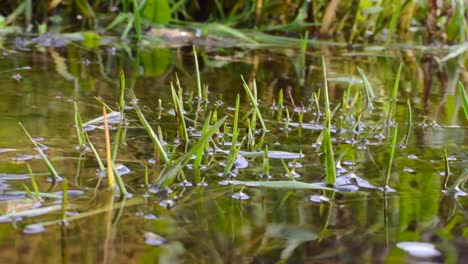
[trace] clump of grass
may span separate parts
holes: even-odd
[[[255,80],[254,79],[253,89],[253,93],[243,77],[241,76],[243,83],[243,85],[244,89],[247,94],[250,101],[254,109],[255,116],[258,118],[261,124],[263,132],[264,131],[268,131],[258,106],[257,97],[257,88]]]
[[[173,181],[180,170],[186,166],[192,157],[194,155],[198,152],[201,147],[202,149],[210,139],[214,133],[218,132],[221,126],[227,118],[227,115],[219,120],[207,130],[205,134],[203,134],[195,145],[186,153],[174,162],[168,171],[161,176],[157,181],[157,185],[166,186],[170,185]],[[206,120],[206,122],[210,122],[210,120]]]
[[[103,105],[103,111],[102,109],[104,121],[104,126],[106,151],[107,169],[107,173],[108,185],[111,191],[115,191],[115,177],[113,169],[113,161],[111,155],[111,148],[109,130],[108,125],[106,108]]]
[[[163,164],[168,164],[170,160],[169,159],[163,146],[160,140],[156,134],[147,121],[138,105],[134,103],[134,108],[140,121],[151,139],[153,143],[153,145],[158,154],[158,158],[162,159]],[[134,101],[136,101],[136,98],[132,91],[133,102]]]

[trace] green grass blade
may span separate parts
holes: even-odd
[[[395,125],[392,130],[392,137],[391,146],[390,155],[388,163],[387,171],[384,188],[387,188],[388,186],[391,174],[394,157],[395,152],[396,148],[397,135],[398,131],[398,127],[399,126]]]
[[[162,159],[163,163],[165,164],[169,163],[169,159],[164,149],[162,144],[153,130],[147,121],[138,105],[134,103],[134,108],[137,114],[140,121],[149,135],[157,152]],[[135,102],[136,98],[135,96],[132,92],[132,96]]]
[[[37,143],[31,136],[21,122],[19,122],[19,124],[27,136],[34,145],[39,154],[46,164],[47,167],[50,172],[53,176],[52,180],[55,184],[56,180],[60,180],[62,179],[57,172],[45,154]]]
[[[367,108],[370,110],[374,109],[372,102],[375,96],[371,85],[367,77],[362,69],[358,67],[358,71],[361,76],[362,80],[363,80],[364,88],[366,96],[367,104]]]
[[[194,60],[195,60],[196,74],[197,86],[198,100],[201,101],[202,99],[202,90],[201,79],[199,66],[197,53],[196,48],[197,47],[193,46]]]
[[[328,186],[332,186],[335,184],[336,180],[336,168],[332,144],[330,132],[328,128],[324,128],[324,149],[325,155],[326,177],[326,181]]]
[[[244,90],[245,90],[254,108],[255,113],[259,120],[261,124],[263,131],[268,131],[268,129],[267,129],[264,121],[260,111],[258,107],[258,103],[256,99],[252,93],[248,85],[243,77],[241,76],[243,83]],[[255,80],[254,81],[255,83]]]
[[[75,116],[74,114],[75,120],[75,126],[78,139],[79,143],[79,146],[80,150],[83,146],[84,147],[86,140],[83,128],[83,125],[80,113],[79,113],[77,104],[78,103],[74,102],[74,106]]]
[[[330,129],[331,121],[330,105],[328,93],[327,73],[326,62],[325,64],[325,59],[322,55],[322,69],[323,73],[324,91],[324,96],[325,106],[326,118],[327,122],[326,125],[327,129]]]
[[[465,89],[462,83],[460,81],[459,84],[459,89],[462,99],[463,107],[466,119],[468,120],[468,97],[466,93]]]

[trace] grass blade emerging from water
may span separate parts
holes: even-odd
[[[78,139],[79,143],[79,150],[86,149],[85,147],[86,139],[83,128],[83,125],[80,113],[79,113],[77,104],[78,103],[74,102],[74,107],[75,113],[74,118],[75,116],[75,126]]]
[[[324,97],[326,117],[326,124],[322,132],[323,132],[324,141],[323,148],[325,155],[326,180],[328,186],[333,186],[336,180],[336,167],[334,158],[333,149],[330,131],[331,129],[331,119],[330,104],[328,95],[327,72],[325,59],[322,55],[322,64],[324,87]]]
[[[163,164],[165,164],[169,163],[169,159],[165,151],[161,142],[156,134],[147,121],[138,105],[134,103],[134,108],[137,114],[140,121],[147,132],[153,143],[154,147],[158,153],[159,156],[162,160]],[[133,101],[136,101],[136,97],[132,92]]]
[[[197,88],[198,100],[201,101],[202,99],[202,92],[201,79],[199,67],[198,58],[196,48],[197,47],[193,46],[193,50],[195,63],[196,70]]]
[[[57,172],[45,154],[42,150],[39,145],[31,136],[21,122],[19,122],[19,124],[27,136],[34,145],[36,150],[37,150],[41,157],[44,161],[45,162],[48,169],[52,175],[52,182],[54,183],[58,180],[62,180],[62,179]]]
[[[113,161],[111,155],[111,148],[109,130],[108,125],[107,114],[105,106],[103,106],[103,112],[104,126],[106,149],[107,170],[107,174],[108,184],[111,191],[115,191],[115,176],[113,172]]]
[[[251,102],[253,107],[254,107],[254,111],[256,115],[260,121],[262,128],[263,131],[268,131],[265,124],[260,111],[258,107],[257,99],[256,98],[252,93],[248,85],[243,77],[241,76],[243,83],[244,90],[245,90]],[[256,88],[256,86],[254,83],[254,88]],[[255,94],[258,94],[256,93],[258,92],[254,91]]]
[[[390,154],[387,171],[384,188],[385,191],[388,187],[389,182],[392,168],[394,156],[396,148],[396,143],[397,137],[398,127],[399,126],[395,125],[392,130],[392,137]]]
[[[358,67],[358,71],[361,76],[362,80],[363,80],[364,88],[366,96],[366,103],[368,110],[373,110],[374,108],[372,102],[375,96],[371,85],[367,77],[362,69]]]

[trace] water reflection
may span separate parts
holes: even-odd
[[[97,164],[93,156],[76,151],[73,102],[77,102],[83,121],[94,120],[100,113],[99,98],[115,109],[119,97],[118,72],[121,66],[128,76],[126,88],[134,91],[144,112],[155,128],[160,127],[163,138],[172,145],[177,134],[170,110],[172,99],[168,88],[177,75],[189,98],[196,90],[195,71],[192,48],[125,50],[88,50],[75,44],[62,47],[35,48],[0,57],[0,89],[5,92],[0,101],[0,171],[4,175],[22,175],[20,180],[1,177],[0,201],[6,200],[5,208],[11,208],[12,201],[31,204],[24,192],[19,196],[11,192],[24,191],[23,185],[30,185],[25,164],[13,162],[12,157],[26,157],[34,173],[47,172],[42,160],[34,158],[35,153],[17,125],[20,120],[34,136],[43,137],[47,155],[76,190],[70,200],[77,211],[68,216],[68,225],[59,224],[62,215],[54,211],[47,214],[0,225],[0,256],[4,261],[27,262],[144,262],[251,262],[255,263],[292,262],[380,262],[398,260],[413,260],[398,243],[416,241],[434,245],[440,256],[434,256],[436,261],[456,259],[461,262],[468,259],[463,249],[468,246],[465,236],[467,199],[463,196],[456,197],[442,192],[443,148],[450,153],[454,181],[466,165],[466,121],[452,91],[463,70],[454,62],[439,63],[435,56],[417,51],[392,51],[373,55],[324,48],[319,52],[309,51],[302,62],[296,51],[281,49],[261,50],[199,49],[201,80],[207,85],[210,104],[221,113],[232,113],[236,93],[243,93],[241,74],[249,84],[256,80],[259,98],[273,132],[254,138],[270,146],[270,176],[272,180],[284,179],[284,168],[280,160],[290,158],[293,169],[305,182],[320,182],[324,175],[316,140],[323,127],[315,110],[317,90],[323,86],[320,56],[325,54],[329,77],[329,96],[334,107],[341,101],[348,88],[356,95],[363,87],[357,71],[357,65],[367,74],[377,97],[370,121],[380,120],[386,111],[400,57],[409,59],[402,74],[396,114],[399,127],[406,127],[407,109],[404,103],[409,97],[414,111],[413,128],[405,148],[399,149],[390,183],[396,192],[382,192],[381,187],[388,157],[385,131],[374,123],[358,125],[355,131],[340,131],[354,140],[346,144],[336,139],[336,147],[341,151],[351,146],[342,163],[353,176],[339,178],[353,189],[336,192],[312,190],[277,190],[252,186],[220,185],[219,173],[223,160],[215,158],[197,172],[187,168],[183,179],[169,189],[161,190],[151,184],[165,168],[147,161],[154,157],[151,144],[131,110],[125,141],[119,150],[118,159],[125,167],[125,181],[134,197],[119,200],[106,191],[100,176],[96,175]],[[244,160],[236,173],[239,180],[257,180],[262,171],[263,148],[239,153]],[[281,114],[270,109],[282,88],[292,123],[285,125],[286,110]],[[102,130],[88,131],[92,141],[101,152],[104,146]],[[187,118],[204,121],[207,112],[192,113],[195,106],[187,105]],[[374,127],[382,133],[379,138],[363,140],[363,133]],[[36,176],[41,191],[50,188],[43,173]],[[42,207],[60,208],[54,200],[46,200]],[[242,95],[241,109],[248,109],[249,100]],[[144,180],[144,165],[149,165],[148,184]],[[22,234],[40,230],[40,234]],[[22,78],[11,78],[19,73]],[[89,125],[99,125],[99,120]]]

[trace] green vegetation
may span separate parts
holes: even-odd
[[[312,44],[318,38],[324,39],[333,38],[340,42],[352,44],[381,42],[386,46],[403,41],[417,41],[420,35],[425,34],[426,42],[441,41],[452,43],[464,43],[467,34],[466,19],[467,8],[465,0],[458,0],[439,6],[433,1],[386,0],[382,1],[304,1],[300,0],[286,1],[273,0],[255,1],[232,1],[218,0],[213,2],[201,1],[145,0],[147,1],[129,0],[116,1],[110,0],[34,1],[34,6],[30,0],[7,0],[2,3],[0,30],[6,32],[18,25],[22,31],[42,33],[64,28],[68,31],[88,31],[114,33],[124,38],[128,37],[140,41],[146,38],[145,34],[149,27],[166,27],[188,29],[199,28],[204,36],[219,35],[253,44],[258,43],[277,44],[292,41],[279,35],[294,32],[297,43],[302,42],[300,36],[306,36],[302,39],[312,38],[307,43]],[[63,27],[71,24],[77,26],[71,28]]]
[[[352,261],[365,263],[413,260],[414,256],[395,245],[416,240],[429,245],[434,256],[423,260],[453,263],[463,261],[462,248],[467,248],[467,205],[466,133],[468,112],[467,83],[466,0],[434,1],[407,0],[293,1],[265,0],[246,1],[124,0],[54,0],[48,1],[6,0],[0,8],[0,86],[3,94],[0,100],[0,228],[0,257],[28,262],[30,254],[48,263],[68,262],[78,256],[89,262],[195,263],[264,262],[290,263]]]

